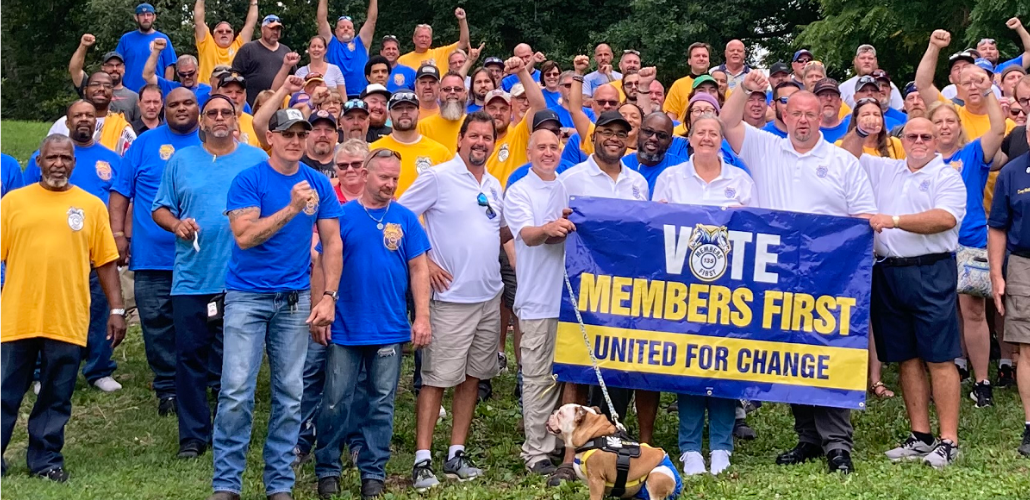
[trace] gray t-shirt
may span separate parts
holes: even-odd
[[[252,107],[257,94],[263,90],[270,89],[275,78],[282,65],[285,55],[291,51],[286,45],[280,43],[276,51],[270,50],[258,40],[254,40],[243,45],[237,52],[232,64],[232,69],[242,75],[246,79],[247,95],[247,101]]]
[[[137,93],[123,86],[112,90],[112,99],[109,107],[110,111],[123,114],[130,123],[140,118],[140,111],[138,106],[139,98]],[[79,96],[85,98],[88,80],[84,75],[80,86],[76,90]]]

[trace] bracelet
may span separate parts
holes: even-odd
[[[584,83],[585,80],[583,76],[581,75],[573,75],[572,77],[573,81],[579,82],[580,83]]]
[[[856,125],[855,132],[858,137],[863,138],[867,138],[870,134],[862,129],[860,126]]]
[[[115,315],[122,316],[124,317],[126,313],[125,309],[121,308],[117,308],[119,309],[111,309],[110,311],[110,315]]]

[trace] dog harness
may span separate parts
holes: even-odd
[[[581,478],[587,478],[587,462],[591,455],[600,450],[606,452],[615,454],[617,458],[616,465],[616,479],[614,483],[606,483],[606,487],[610,489],[609,496],[620,498],[626,493],[627,489],[641,485],[647,480],[647,474],[633,480],[628,480],[631,459],[641,457],[641,447],[652,448],[648,445],[622,438],[617,435],[594,438],[576,449],[577,454],[575,458],[574,467]]]

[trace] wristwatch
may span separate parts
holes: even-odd
[[[122,316],[124,317],[126,313],[125,309],[121,308],[117,308],[119,309],[111,309],[110,311],[110,315],[115,315]]]
[[[894,223],[894,228],[900,228],[900,216],[895,215],[895,216],[892,217],[893,225]]]
[[[337,302],[338,298],[338,292],[336,291],[324,291],[323,296],[328,296],[335,302]]]

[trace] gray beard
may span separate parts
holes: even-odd
[[[456,121],[461,119],[465,111],[463,103],[456,101],[446,101],[441,105],[440,114],[443,119],[450,121]]]
[[[68,179],[66,178],[58,180],[53,179],[46,177],[41,178],[45,184],[50,187],[56,189],[61,189],[68,185]]]
[[[638,153],[641,158],[647,162],[652,163],[660,163],[664,158],[665,154],[664,152],[651,154],[645,152],[641,150],[638,150]]]

